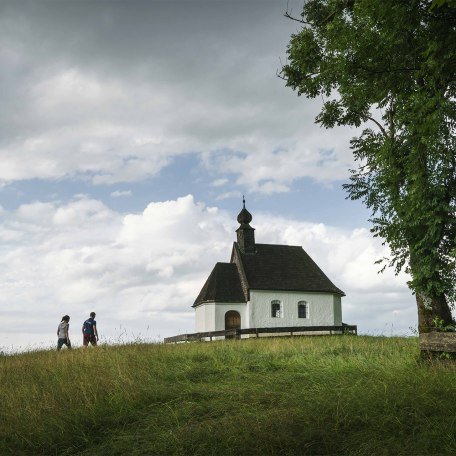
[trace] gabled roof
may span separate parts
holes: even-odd
[[[335,286],[306,252],[299,246],[276,245],[266,244],[256,244],[256,254],[243,253],[235,241],[233,248],[231,261],[238,263],[238,268],[242,270],[245,278],[244,288],[259,290],[293,291],[310,292],[326,292],[338,294],[344,296],[344,292]]]
[[[344,292],[335,286],[306,252],[299,246],[260,244],[255,244],[254,229],[249,224],[253,217],[245,207],[245,201],[243,197],[243,207],[237,219],[241,226],[236,230],[238,242],[234,241],[230,263],[217,263],[192,306],[195,307],[205,302],[247,302],[250,298],[250,290],[290,291],[303,292],[319,292],[335,294],[345,296]]]
[[[204,302],[247,302],[246,298],[242,290],[241,283],[236,264],[232,263],[222,263],[218,262],[213,269],[206,282],[200,292],[193,305],[195,307]]]

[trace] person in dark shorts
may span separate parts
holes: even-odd
[[[90,342],[92,346],[97,346],[98,336],[95,318],[96,315],[94,311],[90,313],[90,318],[85,321],[82,326],[83,342],[84,347],[87,347]]]
[[[70,318],[68,315],[64,315],[66,316],[63,316],[61,322],[58,327],[57,331],[58,341],[57,346],[57,350],[60,351],[63,345],[66,345],[70,350],[71,348],[71,343],[69,337],[69,322]]]

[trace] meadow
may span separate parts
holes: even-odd
[[[260,339],[172,345],[154,344],[136,344],[71,350],[33,352],[0,357],[0,454],[29,455],[273,455],[433,455],[456,454],[456,362],[443,359],[420,360],[417,339],[356,336],[328,336]]]

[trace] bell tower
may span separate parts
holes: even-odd
[[[252,221],[252,216],[249,211],[245,207],[245,199],[243,196],[243,208],[237,217],[237,221],[240,223],[240,227],[236,230],[237,236],[237,242],[240,249],[242,253],[251,254],[256,254],[255,242],[255,238],[254,233],[255,229],[250,226],[250,222]]]

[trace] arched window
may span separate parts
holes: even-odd
[[[271,301],[271,317],[276,318],[281,318],[282,316],[281,302],[278,300],[275,300]]]
[[[308,318],[308,303],[305,301],[299,301],[298,304],[298,318]]]

